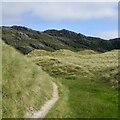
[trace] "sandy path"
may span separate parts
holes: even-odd
[[[26,115],[26,118],[44,118],[47,114],[49,111],[54,105],[58,99],[59,98],[58,93],[58,87],[57,86],[53,81],[52,85],[53,83],[53,91],[52,98],[50,100],[46,101],[46,103],[42,106],[40,110],[33,113],[32,114],[31,116],[29,113]]]

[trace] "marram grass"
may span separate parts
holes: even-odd
[[[33,63],[27,58],[21,54],[16,50],[8,45],[7,45],[4,43],[2,43],[2,62],[3,60],[2,67],[2,93],[2,117],[5,118],[23,118],[25,114],[29,111],[34,110],[38,110],[44,104],[46,100],[50,99],[52,96],[52,81],[51,83],[52,78],[47,74],[41,70],[41,68],[37,66]]]

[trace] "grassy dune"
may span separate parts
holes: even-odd
[[[37,65],[42,66],[42,69],[46,71],[52,76],[56,78],[55,82],[58,84],[59,88],[60,95],[60,99],[46,117],[55,118],[53,117],[58,118],[56,117],[62,118],[66,118],[70,117],[75,118],[117,118],[118,116],[118,78],[117,80],[118,74],[118,50],[114,50],[109,52],[103,53],[95,53],[97,52],[87,50],[79,52],[74,52],[67,50],[60,50],[53,52],[49,52],[42,50],[36,50],[31,52],[27,57],[31,57],[32,61],[36,63]]]
[[[2,115],[3,118],[20,118],[24,117],[25,113],[29,111],[36,110],[40,109],[40,108],[44,102],[52,97],[52,85],[51,81],[52,79],[49,75],[42,71],[40,67],[39,68],[24,56],[14,49],[4,43],[2,43],[2,52],[3,50],[2,57],[2,62],[3,60],[2,69],[2,77],[3,75],[2,82],[3,99],[2,110],[3,110]]]

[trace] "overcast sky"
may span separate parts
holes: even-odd
[[[48,29],[66,29],[70,30],[90,36],[96,36],[101,37],[106,39],[110,39],[118,36],[117,30],[118,32],[118,3],[116,2],[3,2],[2,5],[2,25],[20,25],[28,27],[33,29],[42,31]]]

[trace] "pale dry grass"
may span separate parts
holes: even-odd
[[[67,66],[71,66],[71,69],[77,67],[79,71],[81,69],[83,71],[84,71],[89,74],[97,71],[101,71],[108,68],[116,68],[117,70],[118,62],[118,50],[116,50],[104,53],[97,53],[91,50],[87,50],[78,52],[73,52],[69,50],[66,50],[62,49],[64,50],[60,50],[53,52],[49,52],[42,50],[33,51],[27,56],[30,57],[31,57],[34,62],[45,67],[46,64],[48,69],[51,66],[55,68],[55,66],[60,68],[62,65],[62,68]],[[85,55],[84,53],[85,51]]]
[[[3,70],[2,74],[3,78],[2,80],[3,94],[3,108],[2,106],[3,113],[3,118],[22,118],[26,113],[27,112],[33,110],[39,110],[43,103],[44,104],[46,100],[50,99],[52,97],[52,93],[53,89],[51,80],[53,79],[47,74],[43,71],[42,71],[40,67],[37,66],[33,63],[27,58],[11,47],[10,46],[3,43],[3,50],[2,48],[3,54],[2,58],[3,62],[2,69]]]

